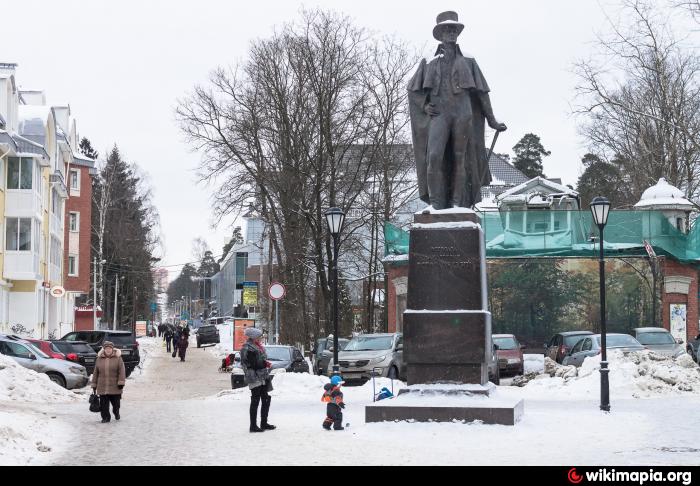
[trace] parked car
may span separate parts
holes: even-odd
[[[493,343],[496,345],[496,353],[499,366],[500,374],[511,373],[518,375],[524,374],[524,361],[523,350],[524,346],[521,345],[513,334],[498,334],[492,336]]]
[[[496,385],[500,385],[500,376],[501,374],[497,356],[497,348],[496,344],[492,342],[492,348],[491,359],[488,365],[488,380]]]
[[[694,341],[693,339],[688,341],[686,350],[693,358],[697,362],[699,362],[700,344],[700,334],[695,337]]]
[[[634,329],[635,337],[640,343],[648,349],[662,355],[674,358],[684,355],[686,351],[682,343],[678,343],[667,329],[655,327],[648,327],[644,328],[638,328]]]
[[[135,368],[140,362],[139,345],[133,333],[126,331],[79,331],[69,333],[59,340],[64,341],[75,342],[80,341],[87,342],[97,354],[101,350],[102,344],[106,341],[111,341],[120,352],[125,365],[127,378],[132,373]]]
[[[94,371],[97,355],[97,354],[92,347],[90,347],[88,343],[79,341],[72,342],[71,341],[52,341],[52,344],[64,354],[67,360],[80,364],[86,368],[88,375],[91,375]]]
[[[9,337],[0,337],[0,354],[6,355],[14,360],[23,367],[33,370],[39,373],[45,373],[55,383],[64,388],[71,389],[83,388],[88,384],[88,375],[86,369],[81,365],[65,360],[53,359],[27,341],[8,338]]]
[[[274,345],[265,347],[268,359],[272,365],[272,370],[283,369],[289,373],[309,373],[310,368],[308,364],[300,350],[291,346]],[[235,360],[231,377],[231,384],[233,389],[241,388],[245,386],[244,379],[244,373],[240,361],[240,354],[236,352]]]
[[[393,334],[369,334],[359,335],[350,340],[343,350],[339,352],[339,361],[340,371],[345,382],[366,382],[374,376],[380,376],[395,379],[406,380],[407,367],[403,355],[403,336],[400,332]],[[327,367],[328,376],[332,376],[333,366],[332,360]]]
[[[546,346],[544,355],[560,364],[582,337],[593,335],[593,333],[589,331],[574,331],[572,332],[562,332],[554,335]]]
[[[66,355],[59,350],[52,342],[28,338],[26,340],[36,347],[40,349],[43,353],[54,359],[67,360]]]
[[[206,325],[210,326],[213,325],[220,325],[227,324],[233,322],[234,318],[229,316],[225,316],[223,317],[211,317],[206,320]]]
[[[314,373],[318,375],[322,375],[326,373],[331,362],[334,354],[332,350],[333,348],[333,338],[320,339],[317,348],[317,352],[314,356],[313,362],[314,368]],[[338,339],[339,345],[339,354],[351,340],[340,338]],[[321,350],[319,354],[318,350],[320,346]],[[324,344],[320,344],[322,340]]]
[[[585,358],[597,355],[601,353],[601,334],[596,334],[582,339],[573,347],[571,351],[565,358],[562,364],[580,367],[585,359]],[[630,335],[624,334],[607,334],[607,350],[637,351],[642,351],[646,349],[642,344]]]
[[[201,346],[208,345],[215,345],[220,343],[220,337],[218,328],[214,325],[207,325],[200,327],[197,331],[196,336],[197,348],[201,348]]]

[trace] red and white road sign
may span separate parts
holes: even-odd
[[[282,284],[278,282],[273,282],[269,288],[268,293],[269,297],[273,300],[280,300],[284,298],[286,294],[286,287]]]

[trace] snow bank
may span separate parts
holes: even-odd
[[[140,337],[142,338],[138,338],[140,359],[140,363],[133,371],[128,379],[132,381],[140,380],[147,372],[148,366],[150,362],[150,359],[154,354],[162,352],[165,348],[165,344],[162,338]]]
[[[1,410],[0,415],[0,466],[35,465],[44,465],[50,462],[51,457],[56,451],[56,445],[61,446],[68,442],[70,431],[69,427],[43,414],[27,413]]]
[[[684,355],[676,359],[662,356],[650,351],[634,352],[611,351],[608,357],[610,373],[610,388],[611,396],[617,398],[650,398],[675,394],[700,394],[700,368],[695,364],[690,356]],[[547,358],[544,363],[544,371],[539,374],[529,374],[517,383],[522,389],[524,397],[536,399],[597,399],[600,392],[600,355],[586,359],[580,368],[559,365]]]
[[[233,352],[233,324],[224,324],[222,325],[218,325],[216,326],[219,331],[220,339],[221,342],[213,347],[214,350],[218,357],[222,359],[224,358]]]
[[[8,357],[0,354],[0,404],[4,401],[10,401],[48,403],[64,403],[77,401],[82,399],[76,394],[67,390],[52,382],[46,374],[40,373],[24,368]]]
[[[524,374],[533,373],[544,373],[544,355],[540,354],[524,354]]]

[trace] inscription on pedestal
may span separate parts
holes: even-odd
[[[473,309],[481,309],[482,304],[480,244],[481,239],[480,230],[476,228],[442,229],[438,230],[416,228],[411,231],[410,254],[410,264],[407,303],[409,309],[446,310]]]

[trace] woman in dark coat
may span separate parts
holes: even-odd
[[[268,418],[271,402],[271,398],[268,392],[272,390],[270,372],[271,364],[267,359],[266,352],[261,339],[263,334],[261,330],[256,328],[246,328],[245,334],[248,339],[241,351],[241,365],[244,371],[245,382],[249,387],[251,391],[250,420],[250,433],[263,432],[267,430],[275,430],[276,427],[268,423]],[[257,426],[257,413],[259,404],[262,402],[260,427]]]
[[[188,341],[188,336],[183,333],[180,337],[180,338],[177,345],[178,352],[180,357],[180,361],[183,362],[185,361],[186,352],[189,344]]]

